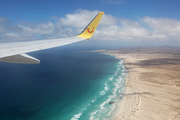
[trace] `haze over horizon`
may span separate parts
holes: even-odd
[[[134,1],[132,0],[98,0],[84,1],[80,0],[76,1],[62,0],[63,1],[53,0],[45,0],[47,1],[39,0],[25,0],[27,1],[19,0],[14,1],[12,0],[0,0],[0,42],[9,42],[22,41],[43,39],[47,39],[67,37],[74,36],[80,33],[99,11],[104,11],[105,13],[94,35],[90,41],[81,44],[89,44],[97,43],[100,45],[107,45],[111,44],[112,46],[117,44],[127,46],[161,46],[165,45],[176,46],[180,47],[180,17],[177,12],[180,11],[180,1],[176,0],[171,1],[169,0],[153,0],[149,1],[139,0]]]

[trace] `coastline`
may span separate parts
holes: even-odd
[[[133,115],[136,111],[137,109],[138,111],[138,107],[140,103],[140,96],[137,94],[140,92],[139,88],[139,84],[135,83],[135,81],[131,81],[133,77],[137,78],[138,76],[137,77],[136,72],[134,76],[130,70],[131,68],[132,70],[132,66],[128,66],[127,63],[128,61],[126,57],[122,57],[122,55],[120,56],[117,54],[110,54],[118,58],[123,60],[124,62],[124,66],[128,73],[128,75],[126,77],[125,82],[126,80],[125,85],[125,92],[122,98],[124,98],[119,102],[115,104],[117,105],[119,109],[116,112],[113,117],[113,120],[119,120],[126,119],[130,119],[131,115]],[[134,94],[135,92],[135,95],[130,96],[130,94]],[[127,57],[129,57],[128,55]],[[128,95],[129,93],[129,97]]]
[[[179,54],[175,54],[174,55],[175,51],[169,50],[160,50],[144,49],[139,52],[133,52],[136,50],[132,49],[131,51],[126,52],[123,50],[109,50],[95,51],[98,52],[109,54],[114,56],[120,59],[124,60],[124,65],[128,73],[125,86],[126,88],[124,96],[121,101],[116,103],[118,106],[117,110],[113,116],[111,120],[148,120],[152,119],[165,120],[163,119],[170,120],[176,120],[180,119],[180,76],[178,71],[180,71],[180,59]]]

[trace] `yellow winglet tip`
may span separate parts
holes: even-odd
[[[103,12],[98,12],[101,13],[105,13]]]
[[[91,38],[95,31],[104,13],[105,12],[99,12],[95,17],[88,25],[77,37],[86,38],[88,39]]]

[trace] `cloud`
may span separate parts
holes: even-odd
[[[2,20],[2,22],[0,21],[3,24],[0,24],[0,42],[5,42],[20,41],[33,40],[42,39],[59,38],[73,36],[75,35],[74,31],[69,27],[65,27],[60,23],[53,23],[50,21],[41,23],[41,24],[27,22],[25,21],[20,21],[19,24],[15,25],[10,24],[10,22],[5,22],[6,18]]]
[[[10,23],[12,22],[8,19],[4,17],[0,17],[0,24],[9,23]]]
[[[99,38],[103,37],[103,39],[110,40],[108,39],[113,40],[138,40],[146,38],[149,38],[151,33],[146,29],[139,24],[139,22],[127,19],[118,19],[118,23],[119,21],[120,25],[113,25],[102,27],[98,30],[97,31],[95,34],[95,39],[101,39]]]
[[[38,38],[36,37],[32,34],[22,34],[12,33],[14,32],[10,33],[12,32],[6,32],[8,33],[0,34],[0,38],[1,38],[0,42],[11,42],[18,41],[31,40],[35,40]]]
[[[149,31],[141,25],[140,24],[138,21],[134,21],[126,19],[119,19],[120,26],[116,25],[106,26],[107,27],[102,27],[96,32],[95,37],[97,37],[97,39],[100,39],[102,37],[107,40],[109,39],[114,40],[141,40],[158,39],[163,39],[167,37],[167,35],[160,32],[154,31]]]
[[[92,19],[93,18],[101,11],[94,10],[96,11],[91,11],[79,9],[80,10],[75,11],[75,13],[71,14],[66,14],[66,17],[64,18],[60,18],[54,17],[54,19],[59,21],[61,24],[65,26],[69,26],[77,28],[83,28],[87,26],[89,22],[90,23]],[[113,25],[117,23],[117,19],[110,15],[108,15],[104,14],[100,23],[100,25]]]
[[[121,26],[115,25],[113,25],[102,27],[98,30],[97,31],[94,37],[95,37],[95,39],[102,37],[107,40],[109,39],[112,40],[130,40],[136,38],[141,39],[139,38],[143,38],[147,36],[148,36],[149,33],[148,32],[145,28],[141,27],[139,23],[135,21],[133,21],[126,19],[119,19],[119,23],[121,23]]]
[[[55,27],[53,23],[51,22],[46,22],[48,23],[43,23],[39,25],[35,26],[29,26],[17,25],[22,29],[23,33],[27,33],[38,34],[49,34],[53,33],[54,27]]]
[[[180,21],[175,20],[168,18],[158,18],[145,17],[141,18],[137,21],[135,21],[127,19],[118,19],[119,21],[117,22],[121,24],[120,25],[116,24],[117,25],[111,25],[104,27],[99,28],[95,34],[94,39],[98,39],[117,40],[124,40],[122,41],[131,40],[144,40],[142,41],[149,40],[172,40],[170,39],[180,40]],[[151,30],[147,29],[149,28],[153,29]]]
[[[128,41],[132,41],[139,40],[137,41],[156,40],[154,41],[161,40],[180,40],[180,21],[175,20],[168,18],[160,18],[144,17],[137,20],[132,20],[125,18],[117,18],[111,15],[105,13],[102,18],[94,35],[91,39],[104,40],[113,40]],[[59,18],[55,16],[50,18],[53,19],[39,24],[38,23],[34,23],[23,21],[19,21],[19,23],[12,23],[14,22],[4,17],[0,17],[0,42],[13,41],[34,40],[41,39],[58,38],[74,36],[82,31],[86,26],[94,17],[99,11],[97,10],[91,11],[79,9],[73,13],[67,14],[63,17]]]
[[[90,21],[91,19],[92,21],[92,17],[94,17],[98,12],[99,11],[95,11],[91,12],[86,10],[77,10],[79,11],[75,11],[75,13],[71,14],[66,14],[66,17],[64,18],[59,18],[59,22],[63,25],[65,26],[69,26],[77,28],[81,28],[86,26]]]
[[[153,28],[156,33],[166,34],[172,36],[180,36],[180,21],[175,20],[167,18],[157,18],[146,17],[139,19],[145,24],[150,27]]]

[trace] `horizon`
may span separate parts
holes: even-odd
[[[121,46],[162,46],[167,45],[171,46],[180,47],[180,17],[177,11],[180,11],[180,1],[176,0],[172,1],[168,0],[150,1],[136,0],[138,1],[128,0],[116,0],[80,1],[67,1],[49,0],[45,1],[39,0],[40,1],[30,0],[25,1],[21,0],[14,1],[12,0],[2,0],[0,3],[0,42],[14,42],[32,40],[36,40],[58,38],[69,37],[74,36],[80,33],[93,18],[98,12],[103,11],[105,12],[100,23],[95,32],[94,36],[87,42],[81,43],[87,45],[92,44],[104,45],[104,46],[108,45],[115,46],[118,44]]]

